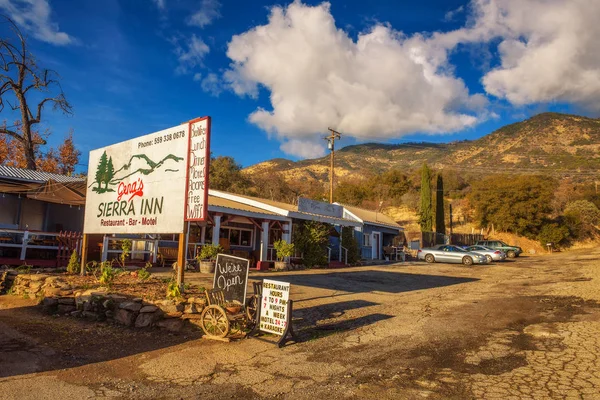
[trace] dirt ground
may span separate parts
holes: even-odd
[[[292,282],[291,298],[295,300],[294,323],[301,341],[281,349],[269,342],[251,339],[228,343],[204,340],[196,330],[173,334],[158,330],[140,331],[64,317],[44,316],[30,300],[0,295],[0,399],[73,399],[118,398],[127,399],[172,398],[249,399],[258,398],[311,399],[320,398],[343,399],[375,398],[380,399],[600,399],[600,248],[517,259],[489,266],[467,267],[443,264],[406,263],[385,266],[278,273],[251,273],[250,279],[268,278]],[[205,287],[209,278],[189,273],[188,281]]]

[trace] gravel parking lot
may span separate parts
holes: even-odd
[[[279,350],[274,344],[253,339],[225,343],[203,340],[197,330],[174,334],[157,330],[140,331],[68,318],[43,316],[30,300],[0,295],[0,397],[8,399],[103,398],[315,398],[466,399],[556,398],[599,399],[600,367],[600,248],[533,257],[525,257],[488,266],[465,267],[458,265],[413,263],[331,270],[316,270],[279,273],[251,273],[250,280],[267,278],[292,282],[291,298],[295,301],[294,323],[301,341]],[[209,277],[188,273],[188,281],[210,287]]]

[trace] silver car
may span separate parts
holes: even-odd
[[[475,252],[471,252],[454,245],[438,245],[428,248],[419,249],[416,257],[420,260],[424,260],[430,263],[436,262],[459,263],[469,266],[475,264],[487,264],[488,260],[485,255],[479,254]]]
[[[486,256],[486,257],[490,263],[493,261],[502,261],[506,259],[507,255],[503,251],[499,250],[492,249],[481,245],[472,245],[474,246],[465,247],[467,251],[475,252]]]

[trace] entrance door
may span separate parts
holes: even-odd
[[[380,249],[380,233],[374,231],[373,236],[373,259],[380,259],[380,254],[381,256]]]

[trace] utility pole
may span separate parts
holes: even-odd
[[[323,139],[328,141],[328,147],[330,151],[330,194],[329,199],[330,203],[333,203],[333,198],[334,176],[334,160],[335,144],[335,140],[341,138],[341,133],[340,133],[330,128],[327,129],[331,132],[329,136]]]

